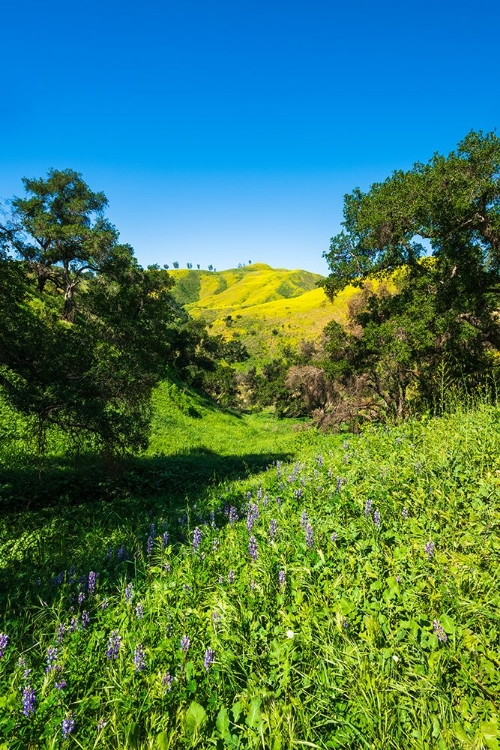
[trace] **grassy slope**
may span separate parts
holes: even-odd
[[[75,715],[74,739],[81,747],[140,748],[226,747],[283,749],[295,746],[385,750],[498,749],[499,580],[500,415],[497,409],[480,409],[475,412],[370,431],[347,440],[303,432],[284,442],[297,453],[300,463],[271,468],[243,480],[204,484],[177,505],[168,490],[159,499],[126,498],[32,514],[12,514],[2,526],[0,548],[4,592],[0,628],[10,639],[0,665],[0,737],[10,750],[61,745],[61,721],[68,711]],[[183,433],[186,448],[248,453],[257,438],[263,447],[277,447],[281,432],[266,436],[269,426],[253,424],[247,445],[231,416],[213,414],[212,426],[201,440],[202,421],[194,413],[210,406],[175,396],[182,415],[177,422],[166,392],[159,393],[156,450],[177,450]],[[21,692],[28,679],[37,696],[37,710],[31,718],[21,716]],[[105,658],[111,631],[118,631],[123,641],[117,661]],[[47,647],[57,645],[60,674],[45,673]],[[246,521],[248,494],[259,513],[249,533]],[[96,594],[87,592],[88,571],[99,572]],[[69,627],[74,616],[80,624],[57,641],[59,622]],[[137,646],[144,648],[145,670],[133,667]],[[215,651],[215,664],[208,672],[202,664],[208,647]],[[192,554],[193,527],[202,531],[201,550]],[[225,508],[233,505],[241,519],[231,526]],[[255,537],[259,556],[254,562],[249,553],[250,536]],[[128,605],[123,593],[127,582],[133,583],[133,601]],[[185,634],[191,641],[186,657],[178,645]],[[146,551],[152,522],[155,526],[152,554]],[[62,677],[68,684],[60,693],[53,682]],[[204,454],[191,454],[193,472]],[[89,625],[81,627],[82,610],[89,612]],[[129,552],[125,560],[116,552],[123,543]],[[79,590],[87,597],[79,608],[75,600]],[[170,532],[169,544],[163,549],[161,534]],[[170,691],[163,678],[168,673],[174,678]],[[278,526],[274,538],[269,535],[273,518]],[[380,526],[374,523],[375,508],[380,512]],[[144,616],[137,615],[136,604],[142,604]],[[62,570],[61,585],[52,580]]]
[[[349,286],[337,296],[332,304],[326,297],[324,291],[316,285],[324,277],[300,270],[273,269],[267,265],[258,263],[244,268],[214,273],[205,271],[181,270],[171,272],[176,282],[174,294],[193,316],[201,316],[210,324],[212,332],[230,339],[237,337],[245,344],[254,361],[263,362],[277,354],[285,344],[296,346],[303,340],[313,341],[319,339],[325,326],[333,319],[342,325],[345,321],[349,302],[359,290]]]

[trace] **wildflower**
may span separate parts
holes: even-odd
[[[190,640],[185,634],[182,638],[180,643],[180,647],[184,654],[186,655],[190,647]]]
[[[97,725],[97,729],[98,731],[102,731],[105,727],[107,724],[107,719],[106,721],[103,717],[102,719],[100,719]]]
[[[28,680],[32,670],[30,669],[25,669],[23,673],[23,678],[26,682]]]
[[[162,546],[163,550],[168,544],[169,538],[169,533],[165,531],[162,536]]]
[[[121,545],[117,553],[117,558],[118,562],[119,562],[125,559],[127,552],[126,554],[126,549],[124,545]]]
[[[345,616],[342,620],[342,626],[346,631],[349,627],[349,622],[347,618]]]
[[[151,556],[153,550],[154,540],[154,536],[150,535],[147,540],[146,549],[148,558],[150,556]]]
[[[219,547],[219,540],[217,537],[213,539],[212,550],[215,552],[217,552]]]
[[[173,676],[170,673],[166,672],[162,679],[162,683],[165,688],[169,691],[171,691],[173,682],[174,680]]]
[[[31,686],[28,685],[24,688],[22,696],[23,708],[23,713],[25,717],[29,717],[34,713],[36,705],[36,695],[34,691]]]
[[[280,507],[282,503],[282,499],[279,497],[276,498],[276,502],[278,506],[279,507]]]
[[[78,630],[79,626],[78,618],[75,616],[73,616],[68,627],[68,632],[72,633]]]
[[[149,532],[150,536],[154,537],[155,535],[155,524],[153,523],[152,522],[150,526],[150,530]]]
[[[372,507],[372,501],[371,499],[367,499],[366,501],[364,513],[367,518],[371,513]]]
[[[9,640],[9,639],[8,635],[4,633],[0,633],[0,658],[2,658],[7,647]]]
[[[84,592],[79,592],[78,597],[78,604],[81,605],[85,598],[85,596]]]
[[[62,680],[58,682],[56,680],[55,685],[56,689],[59,691],[63,690],[66,686],[67,684],[65,680]]]
[[[109,606],[109,602],[107,598],[106,598],[102,601],[100,606],[101,610],[104,610]]]
[[[255,581],[253,580],[251,580],[249,584],[249,587],[250,591],[254,591],[257,587]]]
[[[212,613],[212,620],[215,625],[219,620],[220,618],[220,614],[215,610],[213,610]]]
[[[270,523],[269,532],[270,538],[273,539],[275,538],[277,530],[277,522],[275,519],[271,519]]]
[[[259,514],[258,505],[249,502],[248,506],[246,526],[248,531],[251,532],[254,524],[258,519]]]
[[[94,594],[95,592],[96,580],[96,574],[94,571],[90,571],[88,577],[88,593],[90,594]]]
[[[140,644],[138,644],[135,649],[134,654],[134,663],[136,672],[142,671],[146,669],[145,654],[144,647]]]
[[[258,500],[262,499],[263,492],[262,487],[259,487],[257,493],[257,498]]]
[[[144,617],[144,608],[142,603],[138,603],[135,609],[135,613],[137,618],[140,619]]]
[[[228,581],[229,583],[233,583],[235,579],[235,572],[234,570],[230,570],[228,576]]]
[[[305,529],[307,525],[308,519],[307,511],[303,510],[301,516],[301,525],[303,529]]]
[[[63,739],[65,739],[73,732],[75,725],[74,716],[72,713],[66,715],[61,724]]]
[[[110,637],[108,641],[108,648],[106,653],[107,659],[117,659],[118,657],[121,644],[121,637],[118,632],[115,630],[111,632]]]
[[[81,619],[82,623],[82,628],[86,628],[90,621],[90,617],[87,611],[85,609],[82,613]]]
[[[127,603],[130,603],[133,597],[133,587],[132,583],[129,583],[126,587],[124,593],[125,599]]]
[[[286,637],[289,639],[293,639],[295,635],[295,633],[291,630],[287,630],[286,633]]]
[[[171,564],[170,563],[166,563],[164,566],[164,568],[167,573],[170,572],[171,568]]]
[[[202,532],[197,526],[194,530],[193,535],[193,542],[192,544],[193,552],[197,552],[199,548],[201,542],[202,536]]]
[[[55,669],[55,663],[57,659],[58,652],[56,647],[49,647],[47,650],[47,658],[46,656],[47,665],[45,670],[46,674]]]
[[[337,533],[333,532],[332,533],[330,536],[330,538],[332,542],[336,542],[338,538],[338,537]]]
[[[249,553],[251,557],[254,561],[256,561],[258,557],[257,543],[255,538],[253,535],[250,539],[249,544]]]
[[[401,514],[403,519],[405,520],[407,519],[409,515],[409,511],[407,507],[404,507]]]
[[[428,541],[425,546],[425,551],[427,555],[428,559],[431,559],[434,554],[435,550],[435,546],[434,542],[430,541]]]
[[[321,455],[319,455],[317,460],[318,460],[319,467],[320,466],[324,465],[323,464],[323,459]]]
[[[373,519],[375,526],[379,527],[381,522],[380,512],[377,508],[374,513]]]
[[[233,506],[231,506],[229,512],[229,521],[232,526],[233,524],[237,522],[238,518],[238,514],[236,508]]]
[[[306,535],[306,544],[308,549],[312,549],[314,546],[314,534],[312,526],[308,523],[307,522],[306,531],[305,529]]]
[[[437,619],[436,618],[433,622],[434,633],[437,637],[440,642],[446,642],[447,640],[447,635],[444,630],[443,628]]]
[[[65,634],[66,628],[65,624],[61,622],[58,626],[57,633],[57,639],[60,643],[63,639]]]
[[[210,648],[208,648],[205,653],[204,662],[204,666],[207,671],[209,671],[215,659],[215,651]]]
[[[266,493],[263,500],[264,507],[267,507],[269,503],[269,497],[267,493]]]
[[[286,580],[285,577],[285,572],[284,570],[280,570],[278,576],[278,580],[280,588],[283,588],[285,585]]]

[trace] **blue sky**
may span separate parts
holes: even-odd
[[[498,73],[499,3],[487,0],[477,7],[465,2],[330,2],[187,0],[183,2],[76,2],[56,0],[44,4],[28,0],[22,4],[7,3],[2,10],[3,37],[0,55],[3,83],[0,101],[0,197],[23,194],[21,177],[41,177],[50,168],[79,170],[92,189],[104,191],[109,200],[108,215],[121,232],[121,240],[133,245],[140,263],[212,264],[220,270],[253,260],[274,266],[328,272],[322,255],[341,222],[343,194],[358,186],[364,189],[394,171],[428,159],[434,151],[449,152],[470,129],[494,130],[500,123],[500,87]]]

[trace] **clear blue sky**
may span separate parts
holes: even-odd
[[[22,176],[41,177],[50,168],[79,170],[92,189],[104,191],[110,202],[108,214],[143,265],[175,261],[226,268],[250,261],[327,273],[322,254],[342,220],[342,194],[384,178],[394,169],[410,167],[416,160],[426,161],[434,151],[449,152],[470,129],[494,130],[500,123],[500,80],[498,74],[500,6],[496,0],[479,4],[435,0],[431,2],[276,0],[245,2],[218,0],[88,2],[5,2],[2,12],[0,127],[0,197],[22,194]]]

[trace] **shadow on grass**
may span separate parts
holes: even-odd
[[[214,506],[214,487],[221,487],[215,494],[220,506],[224,482],[259,474],[278,460],[285,461],[292,457],[288,454],[255,454],[222,456],[203,449],[180,455],[136,458],[109,465],[89,459],[76,463],[47,462],[42,472],[35,465],[0,471],[0,499],[2,514],[0,525],[0,548],[4,564],[0,571],[0,609],[12,615],[27,606],[39,606],[42,601],[49,606],[60,597],[60,587],[53,582],[62,573],[66,583],[71,576],[75,587],[84,586],[83,581],[90,570],[100,572],[103,585],[112,589],[120,579],[138,574],[137,555],[144,554],[151,524],[155,524],[156,547],[162,532],[169,531],[169,543],[177,545],[189,542],[192,528],[207,519]],[[130,551],[128,559],[118,560],[116,552],[121,543]],[[219,506],[215,520],[219,528],[227,522],[227,516]],[[243,497],[234,498],[234,505],[242,504]]]

